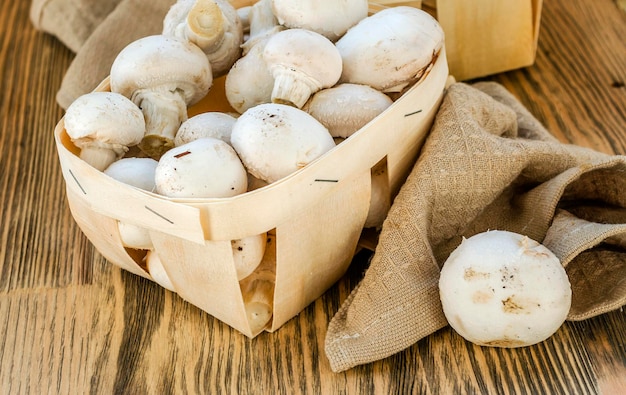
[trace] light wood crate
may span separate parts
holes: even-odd
[[[184,299],[249,337],[254,337],[264,330],[273,332],[320,296],[345,273],[356,251],[370,205],[372,167],[384,163],[387,171],[389,197],[394,197],[414,164],[440,104],[449,74],[444,48],[426,76],[385,111],[349,138],[301,170],[267,186],[230,198],[208,199],[174,199],[137,189],[117,181],[88,165],[78,157],[79,152],[65,132],[63,118],[56,126],[54,134],[71,213],[81,230],[100,253],[110,262],[130,272],[148,279],[153,279],[141,266],[147,252],[123,247],[118,228],[119,221],[148,229],[154,246],[176,293]],[[237,280],[230,241],[267,232],[269,237],[263,261],[254,273],[242,281]],[[246,314],[247,290],[269,282],[273,315],[267,327],[254,328]],[[189,110],[190,114],[206,111],[224,111],[228,107],[223,90],[223,82],[217,81],[205,100]],[[95,90],[109,91],[108,79]]]
[[[540,27],[542,0],[423,0],[423,8],[435,16],[441,25],[446,36],[446,44],[450,73],[459,81],[481,77],[532,65],[535,60]]]

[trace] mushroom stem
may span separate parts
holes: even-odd
[[[249,20],[250,29],[249,38],[242,45],[242,55],[247,54],[254,45],[268,37],[272,34],[284,29],[284,27],[280,26],[276,18],[273,13],[272,6],[272,0],[261,0],[250,7]]]
[[[187,118],[187,107],[184,99],[178,91],[170,91],[160,90],[156,91],[144,90],[139,92],[133,97],[133,101],[142,109],[146,123],[146,132],[142,140],[139,144],[139,148],[146,154],[153,158],[158,160],[162,154],[174,146],[174,138],[180,126]]]
[[[215,1],[209,0],[197,0],[189,12],[185,26],[186,35],[190,41],[196,44],[206,52],[210,53],[217,49],[224,40],[225,32],[225,23],[223,14],[221,9]]]
[[[271,97],[273,103],[291,105],[301,109],[313,92],[320,90],[321,86],[312,79],[287,67],[277,67],[274,72],[275,81]]]
[[[119,157],[118,153],[112,148],[100,145],[91,145],[87,146],[81,146],[80,158],[90,165],[98,170],[102,171],[105,169]]]

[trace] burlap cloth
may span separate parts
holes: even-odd
[[[455,83],[448,89],[419,159],[397,197],[382,228],[378,244],[364,277],[332,319],[326,337],[325,350],[333,371],[341,371],[395,354],[447,325],[439,300],[438,285],[440,267],[462,238],[491,229],[508,230],[526,235],[544,244],[558,256],[565,267],[572,285],[573,300],[568,320],[582,320],[626,305],[626,164],[626,156],[611,156],[577,146],[559,143],[502,85],[491,83]]]
[[[31,0],[30,18],[35,28],[55,36],[76,54],[64,77],[56,98],[59,105],[65,109],[80,95],[90,92],[109,74],[111,66],[116,56],[125,46],[139,38],[161,32],[163,27],[163,18],[175,0]]]

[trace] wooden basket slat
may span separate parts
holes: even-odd
[[[71,213],[77,224],[81,230],[94,246],[108,261],[113,263],[125,270],[145,278],[151,279],[148,273],[139,266],[123,246],[119,234],[118,225],[118,221],[96,212],[95,213],[89,205],[85,204],[85,200],[72,189],[66,187],[66,193]]]
[[[243,302],[232,257],[232,249],[229,241],[206,241],[201,244],[158,232],[151,232],[152,241],[176,293],[184,299],[248,336],[254,336],[251,332],[247,321]]]
[[[277,251],[276,280],[274,302],[274,314],[272,330],[276,329],[298,313],[324,292],[345,273],[354,254],[369,207],[369,194],[371,186],[371,176],[368,168],[345,182],[342,188],[310,207],[281,225],[276,229]]]

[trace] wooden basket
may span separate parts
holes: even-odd
[[[382,163],[387,169],[390,199],[396,194],[414,163],[439,106],[448,76],[445,50],[442,51],[427,76],[408,91],[383,113],[352,136],[301,170],[265,187],[230,198],[208,199],[173,199],[137,189],[117,181],[88,165],[77,156],[79,152],[65,132],[63,118],[57,125],[54,133],[71,213],[84,234],[107,260],[132,273],[150,279],[150,274],[141,267],[147,251],[123,247],[118,228],[119,221],[148,229],[154,246],[175,292],[184,299],[248,336],[254,337],[264,330],[274,331],[316,299],[345,273],[356,250],[370,204],[371,168]],[[269,236],[263,262],[255,272],[242,281],[238,281],[230,241],[266,232]],[[269,295],[274,315],[267,326],[259,328],[252,325],[246,311],[246,305],[255,295],[249,291],[261,285]],[[217,81],[207,99],[189,112],[221,111],[227,102]],[[106,79],[96,90],[104,91],[110,88]]]

